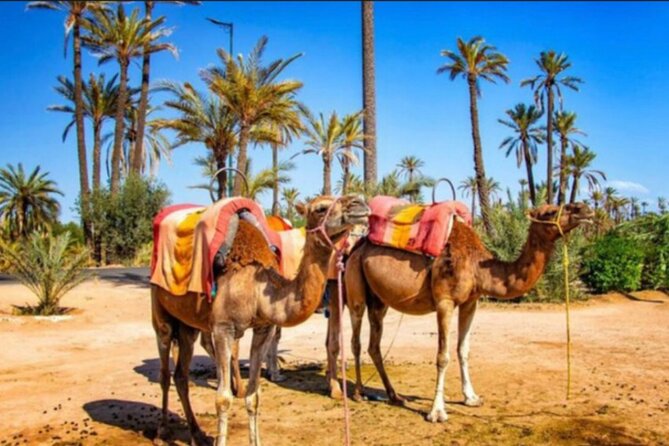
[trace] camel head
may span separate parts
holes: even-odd
[[[352,194],[341,197],[338,199],[331,196],[320,196],[315,198],[306,204],[298,203],[296,206],[297,211],[305,217],[307,230],[316,229],[324,223],[324,227],[325,231],[332,242],[336,242],[341,239],[344,235],[356,225],[366,225],[370,211],[363,197],[359,195]]]
[[[556,240],[561,236],[558,227],[554,223],[560,214],[560,218],[559,223],[565,235],[583,223],[591,223],[594,213],[584,202],[564,205],[561,214],[560,211],[560,206],[547,204],[538,207],[532,210],[529,215],[532,222],[531,230],[535,231],[541,236],[549,240]]]

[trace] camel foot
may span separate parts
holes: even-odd
[[[391,405],[403,407],[406,403],[407,402],[406,398],[403,397],[397,394],[393,393],[392,395],[389,395],[389,401]]]
[[[479,407],[483,406],[484,402],[483,398],[476,395],[472,396],[474,397],[466,397],[464,403],[465,406],[470,407]]]
[[[335,381],[334,384],[332,381],[330,384],[330,396],[332,399],[339,400],[343,399],[343,394],[338,382]]]
[[[191,443],[190,441],[191,446],[209,446],[213,445],[213,442],[211,438],[207,436],[202,430],[199,431],[191,435]]]
[[[365,400],[365,399],[364,395],[360,392],[359,391],[355,391],[352,397],[353,400],[357,402],[361,402]]]
[[[426,416],[427,420],[433,423],[442,422],[443,422],[447,421],[448,417],[446,411],[443,409],[434,409]]]
[[[275,383],[282,382],[286,380],[287,380],[287,376],[282,374],[279,372],[274,372],[276,373],[272,373],[268,374],[268,380]]]

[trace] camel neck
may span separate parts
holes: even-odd
[[[323,244],[315,233],[307,233],[304,252],[296,277],[283,288],[279,293],[285,300],[285,310],[284,314],[285,320],[277,322],[282,326],[293,326],[305,321],[317,308],[321,301],[326,285],[329,264],[332,252],[332,248]]]
[[[504,299],[511,299],[523,295],[532,289],[544,271],[555,246],[555,240],[547,240],[539,235],[537,224],[533,222],[530,226],[528,237],[518,258],[512,262],[501,261],[488,252],[488,256],[480,262],[479,275],[479,281],[482,294]]]

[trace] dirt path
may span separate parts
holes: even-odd
[[[430,406],[435,378],[436,329],[434,316],[404,317],[394,346],[388,358],[389,374],[399,392],[413,399],[406,408],[391,407],[384,402],[351,403],[353,445],[400,445],[521,444],[668,444],[669,432],[669,299],[663,293],[640,293],[640,297],[662,303],[636,302],[617,295],[597,299],[596,303],[576,305],[572,315],[573,362],[573,389],[571,401],[565,401],[566,372],[564,340],[564,312],[557,306],[484,305],[475,319],[470,367],[477,392],[486,399],[483,408],[463,407],[457,363],[452,361],[447,382],[449,421],[436,426],[423,420]],[[114,283],[89,281],[72,292],[62,303],[77,309],[73,315],[58,322],[8,315],[12,305],[22,304],[32,298],[18,285],[0,285],[0,413],[0,446],[29,444],[94,445],[149,444],[157,423],[159,396],[157,352],[149,317],[149,288]],[[325,322],[322,315],[314,315],[305,325],[285,330],[280,348],[287,367],[288,380],[279,384],[262,382],[261,430],[264,443],[271,445],[313,444],[340,445],[342,440],[342,405],[327,398],[323,374]],[[199,346],[193,366],[191,394],[195,411],[206,433],[215,434],[213,367]],[[246,416],[242,401],[236,401],[231,421],[230,445],[246,444]],[[187,444],[188,438],[176,392],[170,392],[175,444]],[[387,317],[383,351],[394,335],[400,315],[392,313]],[[373,374],[373,366],[365,365],[362,376],[371,377],[368,386],[374,394],[383,395],[381,383]],[[248,351],[248,335],[242,351]]]

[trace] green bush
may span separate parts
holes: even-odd
[[[152,241],[152,221],[157,212],[167,204],[169,193],[165,186],[153,180],[135,176],[131,176],[126,179],[118,193],[112,197],[109,190],[105,189],[94,192],[91,196],[89,208],[86,212],[91,224],[91,233],[95,250],[96,259],[99,263],[104,255],[105,263],[131,263],[141,248]]]
[[[581,277],[586,284],[595,292],[601,293],[614,290],[621,291],[636,291],[642,286],[642,276],[644,261],[644,252],[642,244],[635,239],[611,232],[599,238],[586,249],[583,261]]]
[[[146,243],[139,248],[136,253],[135,256],[129,264],[129,266],[136,267],[146,267],[150,266],[153,250],[153,242],[148,242],[150,243]]]
[[[69,232],[56,236],[50,234],[42,235],[37,232],[13,245],[9,245],[0,239],[0,254],[9,264],[11,273],[37,296],[38,304],[34,306],[30,305],[17,308],[22,314],[32,314],[47,315],[60,314],[64,311],[59,305],[60,299],[69,291],[86,278],[82,271],[88,260],[88,251],[84,249],[72,249]]]
[[[626,223],[616,228],[615,232],[623,237],[629,238],[638,243],[643,253],[643,266],[641,282],[641,287],[645,289],[669,289],[669,215],[648,214]]]

